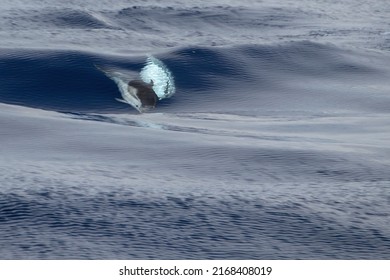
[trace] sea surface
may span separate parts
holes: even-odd
[[[386,0],[316,0],[208,1],[42,0],[1,0],[0,12],[0,259],[390,259],[390,2]],[[159,102],[154,110],[141,114],[130,106],[114,99],[121,97],[116,84],[97,69],[96,65],[127,71],[129,77],[137,78],[149,54],[158,58],[172,71],[176,84],[176,95]]]

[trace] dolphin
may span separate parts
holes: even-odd
[[[168,69],[163,62],[152,56],[148,56],[146,63],[140,73],[140,79],[130,80],[129,82],[129,76],[123,71],[119,70],[109,69],[95,65],[95,67],[116,83],[123,99],[116,98],[116,100],[130,105],[141,113],[148,111],[150,109],[155,108],[157,102],[160,100],[171,97],[175,92],[175,88],[173,75]]]
[[[156,94],[153,89],[153,80],[151,80],[151,83],[146,83],[141,80],[131,80],[127,86],[127,90],[123,89],[121,91],[123,99],[115,99],[121,102],[130,104],[137,109],[141,113],[149,110],[155,108],[158,98]]]
[[[142,113],[147,111],[155,107],[158,100],[158,98],[153,89],[154,82],[152,80],[148,83],[141,80],[132,80],[128,82],[127,77],[123,73],[103,68],[99,66],[95,65],[96,68],[104,73],[108,77],[116,83],[123,99],[116,98],[116,100],[130,105],[135,108],[138,112]]]

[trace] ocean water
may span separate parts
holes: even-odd
[[[42,1],[2,0],[0,13],[0,259],[390,259],[390,3],[386,0],[358,0],[204,1],[46,0]],[[160,101],[153,111],[141,115],[133,108],[114,99],[121,96],[115,84],[94,66],[99,65],[125,70],[130,77],[137,78],[149,54],[159,58],[171,71],[176,81],[176,95]]]

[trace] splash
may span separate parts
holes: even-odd
[[[152,56],[148,56],[146,64],[141,71],[140,74],[142,80],[147,83],[151,83],[153,80],[153,89],[160,100],[171,97],[176,91],[174,83],[174,77],[170,71],[163,62],[156,58]]]

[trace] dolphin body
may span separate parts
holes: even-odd
[[[127,90],[122,96],[125,100],[117,99],[117,100],[122,102],[131,104],[132,103],[136,103],[136,109],[140,112],[144,112],[151,109],[155,108],[158,98],[156,94],[153,89],[153,79],[150,84],[146,83],[141,80],[133,80],[128,83]]]
[[[116,98],[117,101],[125,103],[130,105],[135,108],[138,112],[142,113],[146,111],[155,107],[157,102],[158,98],[154,92],[152,87],[154,82],[146,83],[141,80],[132,80],[129,82],[127,82],[127,77],[123,73],[106,69],[96,66],[96,68],[104,73],[108,77],[116,83],[123,99]]]

